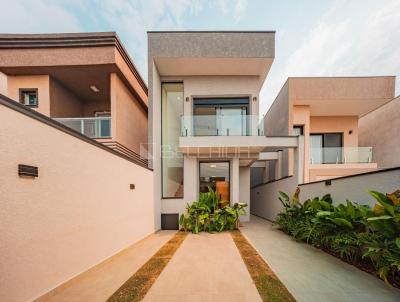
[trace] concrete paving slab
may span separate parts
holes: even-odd
[[[149,236],[89,270],[72,279],[59,287],[38,299],[35,301],[66,302],[104,302],[147,261],[175,234],[175,231],[160,231]]]
[[[287,235],[273,227],[271,223],[255,216],[251,216],[250,222],[243,223],[242,232],[253,245],[292,294],[300,302],[324,301],[328,302],[361,301],[371,301],[389,302],[400,301],[400,290],[388,286],[383,282],[375,277],[356,268],[332,256],[306,244],[297,242]]]
[[[143,301],[147,302],[154,301],[161,301],[165,302],[174,301],[217,301],[221,302],[226,301],[232,302],[239,301],[261,301],[259,294],[235,245],[230,234],[227,232],[215,234],[202,233],[197,235],[189,234],[167,266],[160,275],[147,294]]]

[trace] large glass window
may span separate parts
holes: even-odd
[[[230,181],[229,162],[200,162],[199,177],[199,192],[208,192],[208,186],[218,193],[219,199],[225,201],[229,201],[230,197],[229,195],[230,191]]]
[[[317,164],[342,163],[343,161],[342,149],[343,145],[343,137],[342,133],[325,133],[321,134],[310,134],[310,155],[312,164]]]
[[[161,148],[162,152],[162,198],[183,198],[183,155],[178,151],[179,145],[179,139],[181,128],[180,124],[183,113],[183,83],[162,83],[162,144]]]
[[[250,135],[247,115],[249,104],[249,98],[195,98],[193,108],[193,132],[195,136],[199,136],[206,135],[204,136],[227,135],[235,136]]]

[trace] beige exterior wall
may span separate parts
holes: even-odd
[[[394,77],[347,77],[341,78],[333,77],[311,78],[288,78],[265,117],[264,123],[266,135],[292,135],[292,129],[295,124],[304,126],[305,144],[304,161],[305,165],[304,182],[314,181],[321,178],[335,177],[364,172],[376,168],[376,164],[345,164],[325,166],[323,170],[310,164],[309,146],[310,142],[309,133],[321,133],[338,132],[343,133],[343,146],[351,148],[361,146],[369,147],[373,145],[371,141],[365,140],[362,144],[358,143],[359,132],[358,121],[361,115],[387,102],[394,93]],[[294,165],[292,151],[284,150],[282,156],[282,176],[293,175]],[[355,157],[356,151],[348,149],[344,155],[348,152],[348,157]]]
[[[114,140],[139,154],[141,143],[147,144],[147,127],[148,129],[147,113],[144,109],[129,91],[117,74],[111,74],[111,113],[113,121],[112,122],[112,135]]]
[[[176,81],[182,81],[184,85],[184,98],[189,97],[189,102],[184,101],[184,115],[193,115],[192,108],[193,110],[193,97],[249,97],[249,108],[250,112],[247,114],[258,115],[259,113],[259,83],[260,77],[256,76],[184,76],[180,77],[162,77],[161,82]],[[257,97],[257,101],[252,101],[253,97]]]
[[[29,301],[43,294],[154,232],[153,181],[152,172],[111,153],[2,105],[0,105],[0,118],[2,125],[0,129],[0,209],[0,232],[1,236],[0,255],[0,296],[2,301]],[[39,167],[39,177],[34,179],[18,177],[18,164],[27,164]],[[130,191],[130,184],[135,184],[135,189]]]
[[[8,86],[7,83],[7,75],[1,72],[0,73],[0,94],[2,94],[6,96],[7,96],[8,92],[7,87]]]
[[[54,118],[83,117],[83,104],[82,100],[77,97],[73,92],[66,88],[56,80],[50,77],[50,116]]]
[[[400,131],[400,95],[395,99],[364,116],[359,119],[359,142],[360,146],[373,146],[373,160],[377,163],[379,168],[385,168],[397,166],[400,166],[400,146],[398,138]]]
[[[244,210],[246,210],[246,215],[244,215],[239,219],[242,221],[249,221],[250,219],[250,210],[251,206],[250,201],[250,167],[239,167],[239,202],[243,202],[248,204],[248,207]]]
[[[343,147],[358,147],[358,116],[346,116],[334,117],[310,116],[310,133],[343,133]],[[350,135],[349,131],[353,131]]]
[[[290,134],[289,125],[293,124],[288,120],[291,119],[291,109],[289,105],[289,82],[287,81],[282,88],[279,93],[275,100],[266,114],[264,118],[264,125],[266,136],[280,136],[278,135],[286,136]]]
[[[7,96],[15,101],[19,102],[19,88],[38,88],[38,107],[32,109],[41,113],[45,115],[50,116],[50,77],[47,75],[31,75],[27,76],[8,76],[8,87]]]

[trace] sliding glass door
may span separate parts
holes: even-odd
[[[342,133],[324,133],[320,134],[310,134],[310,158],[312,164],[334,164],[343,162],[343,137]]]
[[[194,98],[193,117],[193,132],[195,136],[216,136],[220,135],[227,136],[231,135],[236,136],[248,135],[248,121],[247,117],[248,107],[248,98]]]

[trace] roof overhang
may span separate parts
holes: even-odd
[[[131,92],[146,109],[148,105],[147,95],[148,91],[146,85],[115,32],[98,33],[44,34],[0,34],[0,71],[8,75],[24,75],[47,74],[63,83],[68,88],[79,93],[86,99],[90,100],[92,96],[87,88],[91,85],[98,87],[103,86],[102,93],[109,98],[109,73],[117,73]],[[97,99],[101,96],[97,94]]]
[[[244,32],[240,31],[194,32],[148,32],[149,56],[155,64],[160,76],[185,76],[226,75],[259,76],[261,84],[268,73],[273,61],[275,53],[275,32],[269,31],[252,31]]]
[[[309,106],[311,116],[362,116],[388,102],[393,99],[394,95],[395,80],[395,76],[382,76],[380,77],[327,77],[305,78],[289,78],[289,94],[292,105],[299,106]]]

